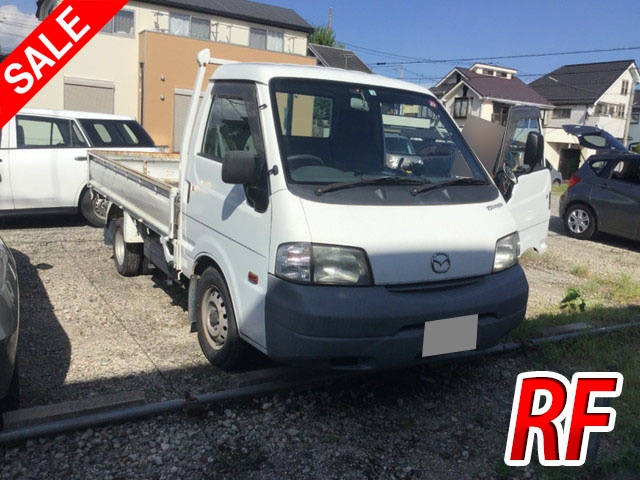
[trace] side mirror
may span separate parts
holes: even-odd
[[[523,163],[531,168],[531,170],[537,166],[543,165],[544,151],[544,138],[540,133],[531,131],[528,135],[525,148]]]
[[[222,169],[222,178],[223,182],[229,184],[250,186],[256,184],[260,178],[262,167],[261,162],[255,153],[246,151],[234,150],[226,153],[223,160]]]

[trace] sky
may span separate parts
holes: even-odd
[[[639,47],[634,50],[484,61],[518,69],[520,78],[528,82],[565,64],[631,59],[640,60],[640,5],[637,0],[540,0],[532,1],[496,0],[451,0],[447,1],[415,0],[268,0],[264,3],[292,8],[312,25],[327,24],[329,8],[333,7],[333,27],[338,40],[353,50],[378,73],[399,78],[401,69],[372,65],[378,62],[396,62],[406,57],[421,59],[453,59],[605,49],[625,47]],[[4,51],[15,47],[34,21],[35,0],[0,0],[0,28],[0,45]],[[470,66],[473,62],[456,61],[448,63],[429,63],[406,65],[402,73],[405,79],[430,86],[456,66]]]

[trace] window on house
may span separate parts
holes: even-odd
[[[134,11],[121,10],[102,28],[100,32],[103,33],[134,37]]]
[[[284,36],[282,32],[272,31],[264,29],[255,28],[251,27],[250,30],[249,46],[252,48],[282,52],[284,48]]]
[[[639,124],[640,122],[640,111],[636,111],[634,110],[631,115],[630,122],[632,124]]]
[[[614,116],[616,115],[617,110],[617,106],[613,104],[604,103],[600,103],[596,105],[595,114],[596,115],[605,116],[609,115],[613,117]]]
[[[468,114],[470,99],[462,97],[464,98],[457,98],[454,100],[453,113],[454,118],[466,118]]]
[[[571,114],[571,109],[569,108],[562,108],[558,109],[554,109],[552,114],[552,118],[555,119],[563,119],[570,118]]]
[[[180,14],[171,13],[169,21],[169,33],[176,35],[200,39],[209,40],[211,32],[211,23],[209,19]]]
[[[493,70],[489,70],[485,69],[484,72],[487,75],[495,76],[493,75],[495,75],[495,71]]]
[[[619,104],[617,107],[617,117],[620,118],[625,118],[625,114],[626,110],[625,104]]]
[[[622,82],[621,93],[623,95],[627,95],[629,92],[629,83],[627,80],[623,80]]]

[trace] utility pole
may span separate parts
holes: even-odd
[[[398,66],[394,66],[393,69],[399,72],[399,79],[402,80],[403,78],[404,69],[404,65],[400,65]]]
[[[332,16],[333,18],[332,11],[332,7],[329,8],[328,26],[328,30],[331,31],[332,29]]]

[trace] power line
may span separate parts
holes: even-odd
[[[395,65],[405,64],[420,64],[437,63],[466,62],[486,60],[492,60],[511,59],[569,55],[610,52],[625,51],[640,50],[640,46],[634,46],[630,47],[621,47],[605,49],[579,50],[573,51],[534,53],[513,55],[491,56],[463,58],[453,59],[426,59],[398,62],[379,62],[368,65],[370,66]]]

